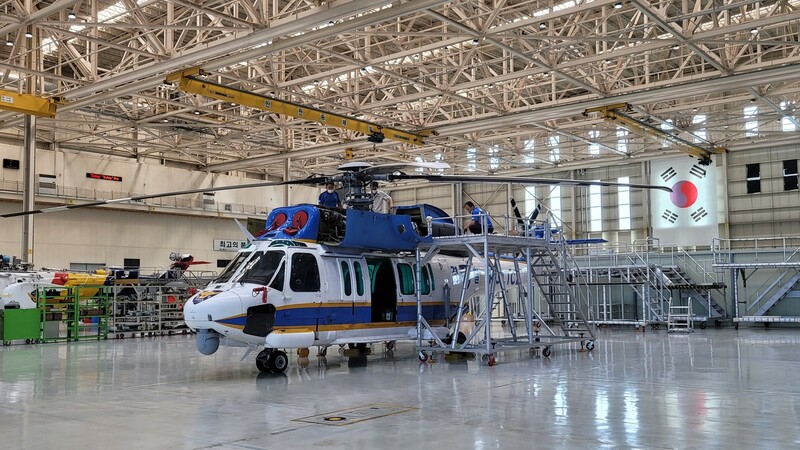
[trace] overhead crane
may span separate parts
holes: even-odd
[[[59,97],[46,98],[28,94],[23,94],[12,91],[0,89],[0,109],[8,110],[13,112],[51,118],[55,118],[58,104],[63,103]]]
[[[387,139],[420,146],[424,144],[424,137],[434,133],[430,131],[416,133],[408,132],[337,114],[327,112],[311,107],[249,92],[214,83],[200,78],[205,73],[199,68],[193,68],[167,75],[165,83],[178,83],[178,89],[184,92],[199,95],[305,120],[317,122],[324,125],[351,130],[367,135],[370,142],[379,143]]]
[[[722,154],[728,151],[726,148],[714,146],[710,148],[705,148],[674,135],[671,133],[648,124],[634,118],[624,112],[631,109],[630,105],[626,103],[619,103],[606,106],[597,107],[586,109],[583,113],[584,117],[594,113],[598,114],[607,121],[623,128],[633,133],[646,137],[651,137],[661,141],[665,141],[675,146],[680,150],[698,159],[701,165],[708,165],[712,163],[711,156],[717,154]]]

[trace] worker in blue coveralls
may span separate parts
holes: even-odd
[[[318,200],[319,205],[332,208],[341,208],[341,202],[338,194],[335,190],[335,187],[333,183],[326,183],[326,190],[321,193]]]
[[[478,207],[471,201],[467,201],[464,205],[464,209],[473,216],[465,228],[465,232],[467,230],[474,234],[482,234],[482,222],[487,225],[487,233],[493,233],[493,224],[487,213]]]

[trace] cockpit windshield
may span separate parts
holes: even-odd
[[[223,283],[228,282],[236,271],[240,266],[242,262],[253,254],[250,252],[238,252],[236,256],[226,267],[223,271],[213,282],[215,284],[219,284]]]
[[[265,252],[256,252],[253,258],[246,262],[241,276],[237,281],[241,283],[251,283],[265,285],[269,283],[271,288],[282,289],[283,279],[283,267],[285,259],[285,253],[282,251],[267,251]]]

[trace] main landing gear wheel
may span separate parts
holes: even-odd
[[[283,373],[288,366],[289,361],[288,357],[285,352],[277,350],[272,352],[269,356],[268,361],[268,365],[270,370],[275,373]]]
[[[271,373],[269,366],[269,357],[271,353],[271,349],[265,349],[258,354],[256,358],[256,366],[260,372],[265,373]]]

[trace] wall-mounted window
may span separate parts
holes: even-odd
[[[553,186],[550,192],[549,199],[549,207],[550,209],[551,217],[556,219],[555,225],[561,223],[562,219],[562,207],[561,190],[561,186]]]
[[[589,207],[589,231],[594,232],[598,232],[602,231],[602,197],[601,186],[593,185],[589,187],[589,195],[588,199]]]
[[[553,135],[549,137],[550,153],[550,161],[554,162],[558,162],[560,159],[560,135]]]
[[[476,153],[476,148],[466,148],[467,166],[467,170],[470,172],[475,172],[477,168]]]
[[[630,188],[626,186],[620,186],[618,189],[618,226],[620,230],[631,230],[631,211]],[[624,184],[630,184],[630,177],[619,177],[617,181]]]
[[[622,128],[617,128],[616,132],[617,142],[617,150],[621,153],[625,154],[628,153],[627,141],[628,131]]]
[[[535,163],[535,140],[531,139],[524,142],[524,153],[525,151],[524,162],[530,164]]]
[[[695,128],[694,131],[694,137],[693,139],[695,143],[699,143],[707,141],[707,132],[705,126],[703,126],[707,120],[707,116],[704,114],[695,114],[692,119],[692,123]]]
[[[757,193],[761,192],[760,163],[754,163],[752,164],[746,164],[746,170],[747,194]]]
[[[133,269],[140,268],[141,264],[140,259],[136,258],[124,258],[123,263],[123,267],[126,269]]]
[[[794,190],[798,190],[798,160],[784,160],[783,163],[783,170],[784,190],[787,191]]]
[[[600,131],[592,129],[588,133],[589,141],[593,141],[589,146],[589,155],[600,155],[600,146],[598,142],[600,135]]]
[[[781,118],[781,130],[784,132],[791,132],[796,131],[797,127],[793,116],[785,116]],[[783,110],[787,110],[789,106],[789,102],[783,100],[780,104],[780,108]]]
[[[498,147],[491,147],[489,150],[489,154],[490,170],[495,170],[499,168],[500,162],[500,156],[499,158],[500,150]]]
[[[227,267],[231,260],[229,259],[217,259],[216,262],[216,267],[219,268],[223,268]]]
[[[743,108],[743,115],[745,122],[745,137],[754,137],[758,135],[759,126],[758,119],[758,105],[749,105]]]

